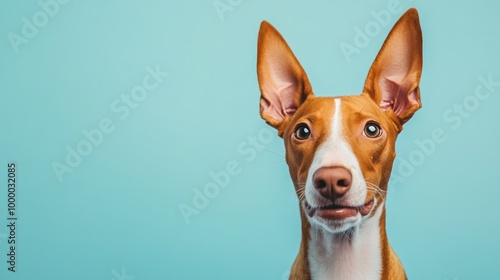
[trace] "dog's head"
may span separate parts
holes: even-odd
[[[395,154],[395,140],[402,127],[420,107],[419,84],[422,68],[422,38],[417,11],[411,8],[398,21],[389,34],[369,71],[362,94],[358,96],[326,97],[315,97],[306,74],[282,36],[268,22],[262,22],[259,34],[257,71],[261,94],[260,105],[260,116],[271,126],[277,129],[285,143],[287,164],[304,212],[312,226],[317,226],[334,233],[347,231],[373,216],[383,204]]]

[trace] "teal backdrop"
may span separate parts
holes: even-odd
[[[360,94],[369,68],[389,30],[402,13],[412,6],[419,10],[424,39],[424,69],[421,81],[422,109],[415,114],[398,139],[397,154],[387,200],[387,231],[392,245],[402,261],[410,279],[500,279],[499,172],[500,67],[499,2],[391,0],[317,1],[212,0],[198,1],[0,1],[0,279],[150,280],[159,279],[286,279],[300,242],[299,208],[286,165],[282,140],[259,118],[259,91],[256,76],[256,44],[260,21],[268,20],[281,32],[304,67],[318,96]],[[15,163],[16,189],[8,192],[9,163]],[[8,197],[15,194],[15,213],[9,214]],[[11,240],[15,240],[15,264],[11,261]],[[11,234],[8,217],[15,219],[15,231]]]

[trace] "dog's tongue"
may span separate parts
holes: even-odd
[[[365,216],[370,213],[371,210],[374,204],[374,201],[372,200],[370,201],[364,205],[360,207],[359,206],[359,211],[361,214],[361,215]]]

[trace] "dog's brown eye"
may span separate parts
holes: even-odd
[[[372,122],[368,122],[365,126],[364,130],[364,134],[368,137],[371,138],[375,138],[379,137],[382,133],[382,130],[378,123]]]
[[[299,140],[303,140],[308,139],[311,133],[309,127],[305,124],[299,124],[296,128],[294,133],[295,137]]]

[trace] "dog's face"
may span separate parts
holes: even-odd
[[[337,98],[311,98],[303,104],[289,121],[283,134],[286,150],[286,159],[297,193],[302,200],[302,206],[310,221],[332,232],[344,231],[357,225],[364,219],[372,215],[384,200],[387,183],[395,155],[394,146],[397,130],[394,124],[369,97],[363,95]]]
[[[369,72],[363,92],[360,96],[326,97],[315,97],[306,74],[282,37],[269,23],[263,22],[259,33],[258,56],[258,75],[261,92],[261,115],[269,125],[275,127],[285,143],[287,163],[303,210],[312,226],[316,226],[333,233],[342,232],[349,230],[375,215],[383,205],[394,158],[396,138],[402,127],[421,106],[418,86],[421,74],[422,58],[422,41],[417,11],[409,10],[396,24],[390,33]]]

